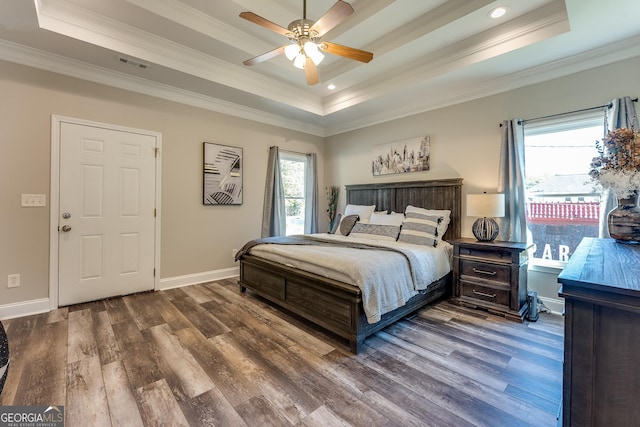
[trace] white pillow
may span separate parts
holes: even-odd
[[[356,205],[348,204],[345,209],[344,216],[355,215],[359,215],[359,221],[365,224],[369,223],[371,217],[375,209],[375,205],[368,206],[360,205]]]
[[[448,228],[450,221],[451,210],[439,210],[420,208],[410,205],[408,205],[405,210],[405,214],[410,213],[415,213],[430,216],[442,217],[444,219],[437,225],[437,239],[441,241],[443,237]]]
[[[370,224],[382,225],[386,225],[401,226],[405,218],[404,214],[392,212],[393,213],[388,214],[385,212],[374,212],[370,219]]]

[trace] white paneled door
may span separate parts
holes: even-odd
[[[89,125],[62,122],[60,126],[60,163],[58,266],[58,302],[61,306],[154,289],[155,235],[156,136]]]

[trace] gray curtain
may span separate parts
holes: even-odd
[[[607,116],[605,134],[610,130],[614,130],[620,128],[631,128],[637,131],[640,129],[634,103],[631,97],[627,96],[622,98],[613,99],[607,112]],[[600,207],[599,237],[603,238],[610,237],[607,224],[607,214],[617,206],[617,198],[613,191],[607,188],[603,190]]]
[[[306,155],[305,186],[305,217],[304,234],[318,233],[318,202],[317,179],[317,170],[316,153],[311,153]]]
[[[261,237],[282,236],[286,235],[286,217],[284,191],[281,177],[279,148],[275,146],[270,148],[269,154],[264,201]]]
[[[525,186],[525,154],[523,121],[519,119],[502,121],[502,137],[500,155],[498,191],[505,194],[505,216],[501,222],[500,239],[515,242],[527,242]]]

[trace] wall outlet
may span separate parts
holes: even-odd
[[[7,287],[10,288],[19,287],[20,285],[20,274],[9,274],[8,277]]]

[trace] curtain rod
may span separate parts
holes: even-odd
[[[529,121],[533,121],[546,119],[565,115],[594,110],[606,108],[611,108],[613,105],[612,101],[607,104],[576,110],[560,113],[544,116],[528,119],[523,119],[518,121],[518,124],[523,124]],[[634,102],[638,102],[638,97],[631,100]],[[502,127],[502,123],[500,123],[499,127]]]
[[[278,146],[279,151],[285,153],[301,155],[305,156],[309,154],[309,153],[296,152],[296,151],[282,149],[279,147]],[[273,147],[272,145],[271,149]]]

